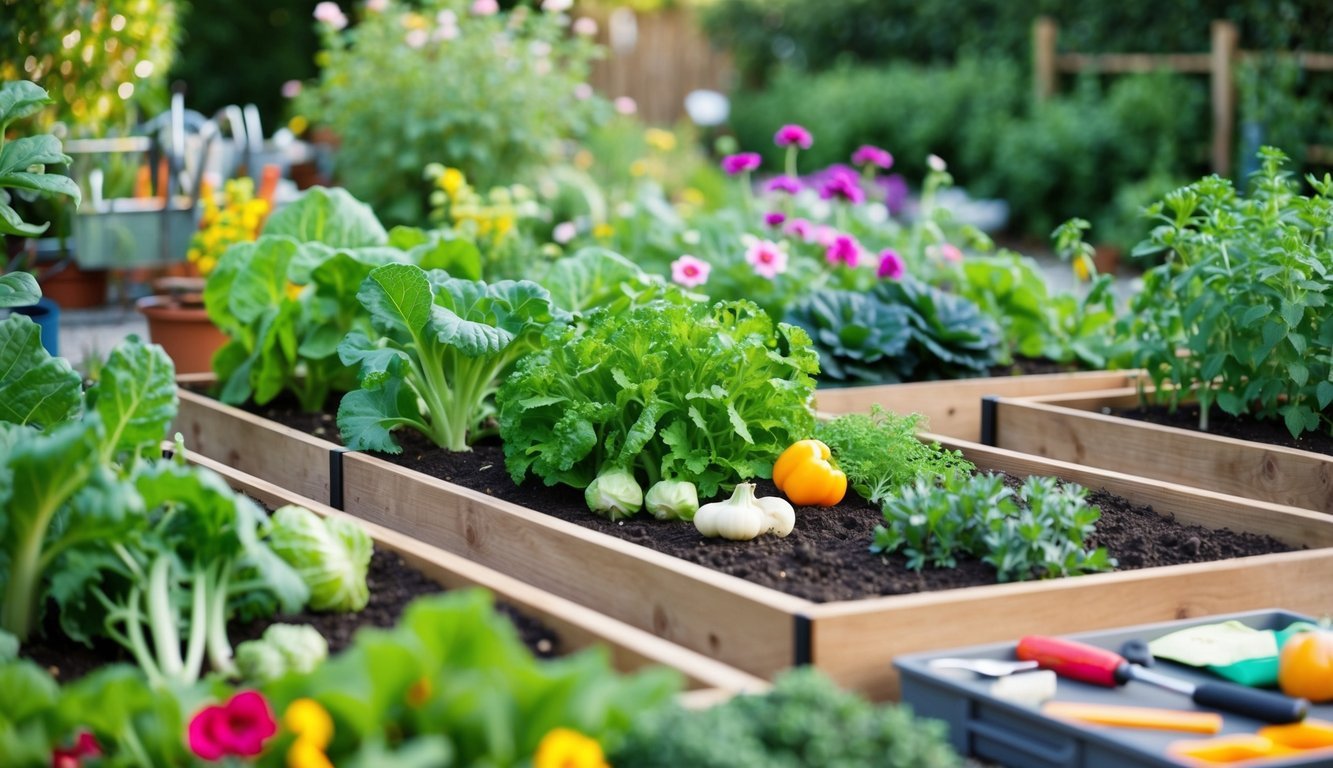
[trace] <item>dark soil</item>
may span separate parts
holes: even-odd
[[[1293,438],[1281,419],[1260,420],[1247,416],[1233,416],[1215,408],[1210,411],[1208,434],[1235,438],[1298,449],[1333,456],[1333,436],[1321,431],[1305,433],[1298,438]],[[1133,409],[1106,409],[1110,414],[1156,424],[1198,431],[1200,410],[1197,403],[1179,405],[1173,413],[1167,406],[1151,406]]]
[[[516,486],[505,470],[502,449],[497,445],[478,445],[469,453],[451,453],[437,448],[413,432],[401,431],[394,433],[406,449],[402,454],[381,456],[389,461],[622,539],[800,597],[822,602],[992,584],[996,581],[994,569],[978,560],[962,559],[954,569],[908,570],[902,555],[881,556],[868,551],[873,529],[883,521],[879,510],[850,492],[844,503],[832,508],[798,507],[796,529],[786,538],[763,536],[747,543],[703,538],[691,523],[658,521],[644,514],[614,523],[589,512],[581,491],[562,486],[547,487],[533,477]],[[1102,516],[1090,545],[1106,547],[1124,570],[1209,561],[1286,551],[1294,548],[1267,536],[1183,524],[1096,488],[1089,500],[1101,508]],[[311,423],[323,427],[329,440],[338,441],[337,429],[326,417],[286,414],[277,409],[261,409],[263,415],[299,429]],[[778,495],[770,481],[757,482],[760,496]]]
[[[1076,362],[1062,363],[1043,358],[1032,358],[1016,356],[1011,364],[1007,366],[994,366],[987,370],[987,375],[994,377],[1016,375],[1024,375],[1066,373],[1088,370],[1086,366],[1082,366]]]
[[[367,578],[371,598],[363,611],[354,613],[302,613],[232,624],[229,635],[234,646],[245,640],[258,638],[269,625],[275,623],[309,624],[319,630],[329,643],[330,653],[337,653],[349,645],[357,629],[364,627],[388,628],[395,625],[409,602],[418,597],[444,591],[440,586],[409,566],[397,554],[375,550]],[[129,653],[112,641],[100,641],[91,649],[67,638],[52,617],[55,611],[49,611],[44,635],[23,645],[21,655],[45,667],[62,683],[80,678],[103,665],[115,662],[134,662]],[[495,608],[513,622],[526,646],[540,657],[550,657],[557,654],[558,637],[534,619],[519,613],[509,606],[499,603]]]

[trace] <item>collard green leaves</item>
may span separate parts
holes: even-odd
[[[105,433],[103,454],[109,458],[121,452],[134,452],[153,445],[164,438],[177,413],[177,399],[174,367],[171,360],[160,346],[146,344],[132,336],[115,347],[101,370],[98,382],[88,393],[89,403],[100,416]]]
[[[0,188],[16,188],[48,195],[68,196],[77,207],[81,199],[80,189],[71,178],[60,174],[46,173],[43,166],[69,164],[70,158],[63,153],[59,139],[52,135],[28,136],[6,141],[9,126],[12,122],[32,115],[52,102],[45,90],[30,81],[0,83]],[[25,223],[9,202],[8,196],[0,192],[0,235],[14,235],[22,237],[38,237],[50,226]]]
[[[28,306],[36,304],[41,297],[41,291],[36,280],[31,274],[24,272],[17,272],[8,274],[0,275],[0,309],[5,308]]]
[[[721,302],[713,306],[657,301],[618,314],[603,309],[589,313],[586,329],[568,327],[549,333],[542,349],[522,359],[497,396],[507,468],[517,482],[530,471],[548,483],[584,488],[605,468],[633,469],[650,484],[664,478],[688,480],[697,484],[700,498],[716,495],[719,486],[754,477],[767,477],[778,454],[793,441],[810,435],[814,420],[807,406],[818,364],[806,333],[797,327],[777,324],[750,302]]]
[[[388,234],[368,206],[357,200],[344,189],[316,187],[309,190],[296,202],[273,213],[264,226],[263,234],[288,236],[299,242],[318,242],[335,249],[383,245],[388,242]]]
[[[79,413],[82,402],[81,378],[64,358],[51,357],[41,345],[39,328],[28,316],[12,315],[0,321],[0,421],[46,428],[70,419]]]

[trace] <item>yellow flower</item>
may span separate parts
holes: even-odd
[[[533,760],[533,768],[609,768],[600,745],[597,741],[571,729],[563,728],[555,728],[548,732],[540,742]]]
[[[414,708],[420,707],[428,701],[433,691],[433,687],[429,678],[424,676],[414,682],[409,688],[406,694],[406,700],[409,705]]]
[[[594,238],[601,240],[607,240],[614,236],[615,232],[615,228],[609,224],[604,222],[596,225],[592,231]]]
[[[295,135],[299,136],[303,135],[309,126],[309,122],[307,118],[301,115],[295,115],[289,120],[287,128]]]
[[[699,190],[693,187],[689,187],[681,191],[680,196],[680,201],[688,205],[695,206],[701,206],[706,203],[706,199],[703,193]]]
[[[298,300],[304,287],[288,280],[285,290],[286,297],[292,300]]]
[[[1072,266],[1074,274],[1079,281],[1088,281],[1091,277],[1091,268],[1090,261],[1086,255],[1079,254],[1073,261]]]
[[[438,182],[439,186],[452,198],[457,198],[459,194],[466,186],[466,178],[462,171],[456,168],[448,167],[440,176]]]
[[[573,156],[573,163],[579,170],[588,170],[594,163],[594,157],[591,152],[585,149],[581,149]]]
[[[641,159],[639,160],[635,160],[629,167],[629,171],[632,177],[641,177],[647,174],[649,169],[648,163]]]
[[[323,748],[304,738],[298,738],[289,749],[286,756],[286,765],[290,768],[333,768],[333,764],[326,755]]]
[[[504,237],[514,228],[514,217],[509,215],[502,215],[495,218],[495,225],[497,237]]]
[[[677,141],[676,137],[672,132],[656,128],[650,128],[645,131],[644,137],[647,144],[654,149],[663,152],[669,152],[675,149],[677,145]]]
[[[315,700],[308,698],[294,700],[287,708],[283,717],[283,723],[286,728],[296,734],[299,742],[305,742],[320,752],[327,747],[331,740],[334,728],[333,721],[326,709]]]

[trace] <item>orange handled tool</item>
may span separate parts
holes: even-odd
[[[1145,707],[1058,701],[1044,703],[1041,712],[1048,716],[1104,725],[1215,734],[1221,731],[1223,717],[1219,713]]]
[[[1060,676],[1104,687],[1116,687],[1133,679],[1189,696],[1198,705],[1231,712],[1271,723],[1289,723],[1301,721],[1306,715],[1310,706],[1307,700],[1224,682],[1209,682],[1196,684],[1150,670],[1129,662],[1120,655],[1108,650],[1062,638],[1036,635],[1021,638],[1015,653],[1020,660],[1036,660],[1042,668],[1053,670]]]

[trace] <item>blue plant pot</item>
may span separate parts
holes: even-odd
[[[53,301],[43,296],[36,305],[13,308],[12,312],[30,317],[39,326],[41,343],[52,356],[59,356],[59,306]]]

